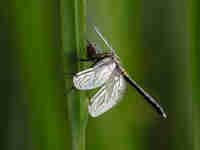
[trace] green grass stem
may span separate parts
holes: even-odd
[[[65,71],[69,73],[74,73],[79,71],[83,69],[83,65],[79,62],[78,58],[81,58],[85,52],[85,46],[84,37],[86,25],[85,24],[85,1],[83,0],[63,0],[61,1],[61,5],[62,25],[62,39],[63,47],[65,54]],[[68,108],[68,113],[70,120],[71,124],[72,140],[72,149],[75,150],[84,150],[85,148],[85,132],[87,121],[87,102],[83,94],[80,92],[76,90],[70,90],[73,84],[72,81],[72,77],[70,77],[66,79],[67,94]]]

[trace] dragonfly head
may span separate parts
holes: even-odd
[[[97,55],[96,47],[94,46],[97,46],[91,43],[87,40],[86,51],[87,49],[87,57],[90,58],[91,58]]]

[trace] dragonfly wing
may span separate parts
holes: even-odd
[[[88,110],[90,114],[92,117],[96,117],[102,114],[110,109],[115,105],[118,104],[125,91],[126,87],[125,81],[122,75],[116,70],[115,70],[111,76],[110,77],[110,78],[104,85],[91,99],[90,105],[88,106]]]
[[[94,29],[98,36],[103,40],[106,45],[111,51],[112,52],[115,54],[115,51],[105,38],[101,33],[98,28],[94,25],[93,24],[94,28]]]
[[[77,89],[83,90],[87,90],[97,88],[103,85],[110,77],[110,76],[115,68],[116,67],[116,63],[110,58],[105,58],[99,62],[93,67],[82,71],[78,73],[73,77],[73,81],[74,85]]]

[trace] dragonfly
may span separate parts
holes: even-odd
[[[125,70],[120,64],[120,59],[116,52],[104,37],[96,26],[94,24],[94,29],[100,39],[102,39],[105,44],[108,48],[110,52],[98,52],[94,44],[91,44],[88,40],[86,45],[87,55],[87,59],[84,61],[93,61],[95,65],[85,70],[81,71],[77,73],[73,76],[73,82],[76,89],[83,90],[89,90],[93,89],[100,88],[91,98],[90,102],[88,106],[88,110],[89,114],[93,117],[97,117],[101,115],[105,112],[109,110],[121,101],[126,89],[126,82],[136,89],[137,92],[144,97],[144,99],[164,118],[168,118],[165,112],[155,99],[146,92],[136,81],[131,78]]]

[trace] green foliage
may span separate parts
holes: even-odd
[[[12,32],[13,30],[13,39],[15,39],[14,48],[18,52],[15,57],[19,56],[19,61],[20,67],[18,68],[20,72],[20,85],[22,93],[21,94],[24,99],[25,107],[24,109],[27,110],[27,117],[28,122],[26,127],[27,132],[31,138],[31,149],[65,150],[68,146],[67,139],[67,127],[65,107],[66,101],[64,101],[64,90],[62,56],[60,37],[60,32],[59,28],[60,24],[59,13],[59,5],[58,1],[49,1],[48,3],[38,0],[21,0],[12,2],[12,16],[14,16],[12,21],[13,25]]]
[[[196,0],[194,0],[189,3],[190,5],[190,18],[188,18],[190,21],[190,27],[191,35],[190,33],[191,39],[191,49],[189,55],[190,53],[191,63],[192,81],[192,104],[193,118],[192,116],[193,122],[193,133],[192,131],[193,136],[194,146],[194,150],[198,150],[200,147],[199,141],[200,139],[199,128],[200,122],[199,118],[200,108],[200,104],[199,100],[200,94],[199,92],[200,88],[200,84],[199,79],[200,71],[199,67],[200,63],[200,55],[199,51],[200,43],[199,45],[200,33],[200,29],[199,27],[200,23],[198,15],[199,13],[198,4],[200,3]]]
[[[83,65],[79,63],[79,57],[80,59],[83,55],[85,51],[84,35],[85,33],[85,1],[83,0],[74,0],[76,1],[70,0],[66,1],[62,0],[61,6],[62,24],[62,41],[63,49],[65,53],[65,72],[70,73],[74,73],[79,71],[83,69]],[[67,94],[68,110],[68,115],[70,120],[72,136],[72,146],[73,150],[84,150],[85,148],[85,131],[87,123],[87,103],[86,99],[83,94],[74,89],[72,91],[71,89],[73,85],[72,81],[72,77],[66,79]]]
[[[199,33],[198,4],[197,0],[193,0],[189,2],[173,0],[164,1],[156,0],[125,0],[102,0],[96,1],[88,0],[86,8],[86,0],[70,0],[52,1],[30,0],[9,0],[1,3],[1,29],[1,75],[2,82],[1,112],[3,116],[1,122],[3,127],[2,132],[5,140],[4,144],[7,150],[21,149],[62,150],[67,149],[84,150],[86,146],[88,150],[102,150],[122,149],[131,150],[136,149],[147,150],[182,150],[193,149],[193,135],[195,142],[195,149],[199,149],[199,121],[198,117],[199,111],[199,63]],[[161,120],[154,111],[134,89],[128,86],[126,94],[120,104],[98,118],[89,118],[88,126],[86,131],[88,117],[87,111],[88,99],[85,91],[71,90],[73,84],[71,76],[65,76],[63,72],[74,73],[84,69],[84,65],[78,61],[85,55],[86,10],[90,19],[89,23],[95,24],[116,50],[121,59],[123,66],[127,71],[143,88],[160,102],[168,114],[168,120]],[[94,34],[90,33],[86,36],[92,42],[96,42],[99,47],[106,48]],[[189,11],[187,6],[192,6]],[[192,64],[190,64],[189,57],[191,58]],[[190,113],[194,110],[194,116]],[[192,82],[192,93],[190,87]]]

